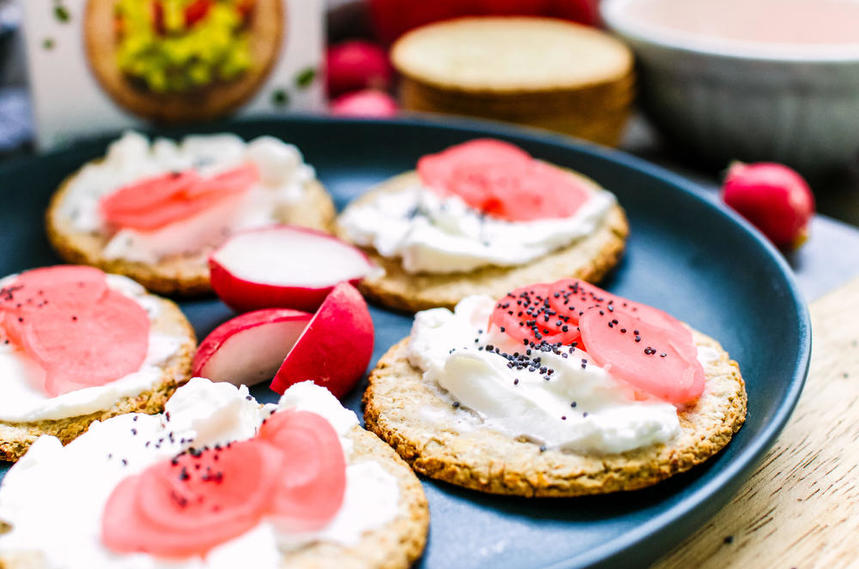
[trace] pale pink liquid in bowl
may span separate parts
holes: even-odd
[[[680,33],[702,39],[724,40],[728,43],[740,42],[744,43],[818,46],[859,45],[859,0],[635,0],[627,3],[624,9],[625,20],[651,29]]]

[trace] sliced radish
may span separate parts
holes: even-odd
[[[18,275],[11,284],[0,290],[0,308],[16,312],[27,312],[48,305],[68,304],[83,305],[98,301],[108,289],[105,273],[98,269],[86,266],[60,265],[29,270]]]
[[[138,370],[145,359],[149,342],[150,320],[145,310],[135,301],[118,292],[110,290],[96,303],[75,306],[51,304],[23,316],[22,342],[25,348],[47,371],[45,388],[50,397],[89,386],[103,385]]]
[[[303,333],[288,354],[272,382],[271,389],[281,394],[294,383],[309,380],[328,389],[337,397],[341,397],[354,387],[366,370],[372,355],[374,338],[373,323],[365,301],[357,290],[348,283],[337,284],[325,299]]]
[[[671,403],[681,405],[693,402],[699,398],[705,386],[705,373],[697,357],[697,349],[690,330],[678,322],[675,326],[667,326],[659,311],[640,311],[636,313],[619,307],[611,312],[600,307],[592,307],[585,310],[579,322],[584,349],[596,362],[617,378],[625,381],[638,390]]]
[[[374,89],[367,89],[361,91],[345,94],[332,101],[330,107],[332,116],[367,118],[385,118],[397,116],[398,106],[395,99],[388,94]]]
[[[126,478],[114,489],[106,504],[102,517],[101,540],[112,551],[123,553],[143,552],[168,557],[203,554],[220,543],[242,534],[256,525],[268,508],[271,497],[281,480],[285,455],[273,445],[256,438],[222,447],[206,449],[199,452],[187,452],[173,459],[159,462],[137,475]]]
[[[625,309],[637,318],[647,318],[650,323],[673,329],[686,329],[679,321],[661,310],[620,297],[584,281],[568,278],[548,284],[534,284],[515,289],[498,301],[490,319],[490,328],[497,328],[517,340],[537,344],[544,343],[570,345],[580,339],[578,327],[580,318],[588,308],[597,307],[610,313],[616,308]]]
[[[193,362],[193,375],[236,385],[252,385],[272,378],[297,340],[312,318],[311,314],[295,310],[274,308],[250,312],[226,321],[210,333],[201,343]]]
[[[253,164],[245,164],[208,178],[203,178],[194,170],[151,177],[124,187],[101,198],[99,204],[101,213],[105,220],[113,226],[148,231],[157,229],[193,216],[229,198],[241,195],[259,180],[259,172]]]
[[[478,139],[451,147],[439,153],[423,156],[418,162],[417,169],[423,184],[443,196],[457,195],[470,206],[490,216],[511,221],[529,221],[572,216],[589,199],[590,193],[587,183],[554,166],[534,159],[514,145],[494,139]]]
[[[373,269],[372,263],[362,251],[327,234],[307,228],[288,226],[274,226],[237,233],[212,254],[209,260],[212,287],[224,303],[241,312],[271,307],[286,307],[309,311],[316,310],[338,282],[356,284]]]
[[[555,284],[535,284],[515,289],[498,301],[490,317],[489,326],[521,342],[533,345],[542,343],[572,345],[579,337],[577,325],[568,316],[557,314],[551,307],[551,299],[556,291]]]
[[[346,484],[346,465],[344,453],[336,431],[326,419],[315,413],[305,411],[287,410],[278,412],[269,417],[260,429],[259,437],[278,447],[288,457],[283,466],[282,480],[273,503],[277,522],[280,529],[287,531],[313,531],[326,525],[339,510],[343,502]]]

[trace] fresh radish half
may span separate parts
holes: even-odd
[[[273,226],[237,233],[211,255],[209,261],[212,287],[223,302],[240,312],[272,307],[285,307],[311,311],[316,310],[338,282],[348,282],[354,285],[374,269],[374,265],[362,251],[332,236],[312,229],[290,226]]]
[[[309,380],[328,389],[337,397],[342,397],[354,387],[366,370],[373,352],[374,334],[373,323],[366,303],[358,291],[347,282],[336,285],[326,298],[281,365],[271,385],[271,389],[281,394],[294,383]]]
[[[216,381],[249,386],[272,378],[312,318],[312,314],[290,309],[265,309],[244,314],[224,322],[209,334],[200,345],[193,362],[193,375]]]

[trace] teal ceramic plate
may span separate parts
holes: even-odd
[[[810,326],[807,312],[782,256],[737,216],[710,200],[690,182],[628,155],[574,142],[567,138],[478,123],[456,121],[446,125],[415,121],[349,121],[320,118],[295,118],[244,121],[205,127],[205,131],[231,130],[246,138],[268,133],[297,144],[341,207],[376,183],[413,167],[419,156],[474,137],[496,136],[520,145],[536,157],[583,172],[614,192],[630,217],[631,229],[628,251],[617,271],[603,284],[610,291],[663,308],[720,341],[739,363],[748,387],[749,412],[746,424],[723,452],[694,470],[646,490],[584,499],[521,499],[490,496],[425,479],[432,517],[430,539],[420,567],[427,569],[520,568],[645,567],[696,529],[731,497],[784,426],[798,398],[809,364]],[[57,262],[43,234],[42,216],[50,196],[60,181],[84,162],[103,153],[106,140],[85,143],[71,149],[0,165],[0,275]],[[411,317],[373,308],[376,331],[376,358],[409,332]],[[201,338],[231,312],[212,297],[181,303]],[[345,401],[358,412],[365,381]],[[275,395],[262,385],[254,390],[261,400],[273,400]]]

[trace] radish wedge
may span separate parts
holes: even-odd
[[[223,302],[240,312],[273,307],[283,307],[311,311],[316,310],[338,282],[348,282],[355,285],[375,267],[362,251],[327,234],[306,228],[287,226],[274,226],[237,233],[212,254],[209,260],[212,287]]]
[[[282,364],[271,385],[271,389],[281,394],[294,383],[309,380],[328,389],[337,397],[343,396],[355,386],[366,370],[372,355],[374,338],[373,323],[365,301],[354,287],[347,283],[341,283],[336,286],[326,298]]]
[[[214,330],[202,341],[193,362],[193,375],[216,381],[249,386],[272,378],[297,340],[312,318],[312,314],[290,309],[265,309],[244,314],[223,323]]]

